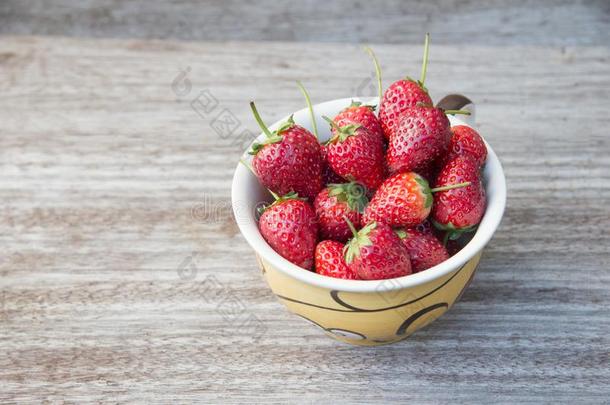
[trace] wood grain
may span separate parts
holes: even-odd
[[[546,45],[561,46],[584,45],[607,45],[610,41],[608,22],[610,18],[610,3],[605,0],[572,1],[568,0],[488,0],[484,1],[456,0],[432,1],[428,0],[330,1],[319,0],[293,1],[184,0],[167,2],[139,0],[55,0],[51,2],[42,0],[4,0],[0,5],[0,33],[26,35],[57,35],[82,37],[143,38],[221,41],[234,40],[253,41],[338,42],[409,43],[422,44],[424,32],[433,32],[433,43],[452,45],[462,43],[484,45]]]
[[[237,136],[220,137],[213,129],[213,118],[226,107],[240,122],[238,131],[256,131],[246,103],[254,98],[267,123],[304,106],[293,80],[302,79],[316,102],[368,92],[371,64],[359,46],[311,43],[181,43],[165,41],[101,40],[5,36],[0,43],[0,233],[4,249],[0,259],[0,402],[69,401],[184,403],[189,402],[272,402],[333,400],[342,402],[409,401],[420,403],[513,403],[517,402],[604,403],[609,398],[610,266],[610,142],[606,106],[610,93],[610,49],[606,46],[432,46],[428,84],[435,99],[455,90],[477,101],[480,129],[505,165],[509,191],[508,207],[502,226],[488,246],[473,284],[451,312],[403,343],[379,348],[354,348],[329,339],[316,328],[288,314],[265,287],[252,254],[232,219],[229,197],[231,176],[242,149]],[[375,45],[383,66],[386,83],[418,70],[420,46]],[[199,115],[190,104],[204,90],[219,101],[214,113]],[[190,91],[171,84],[183,70],[189,70]],[[240,330],[242,316],[253,316],[256,329]],[[227,310],[239,307],[239,316],[227,316]]]

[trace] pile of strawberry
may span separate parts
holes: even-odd
[[[463,245],[466,234],[475,230],[485,211],[486,199],[480,173],[487,157],[487,149],[480,135],[469,126],[451,126],[446,114],[466,113],[435,108],[424,84],[429,43],[427,35],[421,77],[418,81],[408,78],[394,82],[382,96],[379,64],[370,49],[376,67],[380,96],[379,115],[375,114],[375,107],[354,102],[332,119],[325,117],[331,128],[331,138],[323,144],[319,143],[311,103],[305,89],[299,84],[308,104],[315,135],[289,119],[272,133],[265,125],[252,102],[251,107],[257,121],[266,135],[266,140],[252,146],[252,170],[262,184],[270,190],[276,201],[264,208],[259,220],[259,228],[263,237],[276,252],[296,265],[323,275],[337,278],[370,280],[400,277],[428,269],[446,260]]]

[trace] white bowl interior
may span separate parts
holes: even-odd
[[[480,251],[492,237],[502,218],[506,201],[506,185],[503,170],[498,158],[486,141],[488,152],[487,161],[483,171],[483,177],[487,198],[487,206],[485,214],[473,238],[463,249],[446,261],[425,271],[391,280],[346,280],[322,276],[294,265],[274,251],[263,238],[258,229],[256,217],[256,208],[260,203],[268,202],[272,199],[267,190],[261,185],[256,177],[242,164],[237,165],[232,184],[232,204],[237,225],[245,239],[257,253],[279,270],[301,281],[321,287],[340,291],[369,292],[400,289],[428,282],[444,275],[460,267]],[[345,98],[314,105],[316,120],[321,142],[330,137],[330,129],[327,122],[322,119],[322,115],[333,117],[354,100],[374,104],[378,102],[377,98]],[[311,130],[313,130],[307,108],[294,112],[294,119],[297,124]],[[468,125],[462,116],[449,116],[452,125]],[[272,130],[276,128],[289,117],[288,116],[270,126]],[[242,159],[250,163],[252,157],[245,151]],[[260,142],[265,136],[262,132],[257,138]]]

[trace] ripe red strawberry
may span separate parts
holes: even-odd
[[[420,168],[424,168],[445,153],[450,142],[451,136],[450,123],[442,109],[429,106],[416,106],[406,109],[393,135],[389,141],[386,157],[388,167],[391,173],[416,170]]]
[[[312,201],[322,188],[322,174],[323,164],[322,155],[318,141],[308,130],[295,124],[292,117],[275,131],[270,132],[261,119],[252,101],[251,107],[256,120],[267,137],[263,143],[254,143],[250,152],[254,156],[252,166],[259,179],[264,186],[278,194],[282,195],[291,192],[295,192],[302,196],[306,197]]]
[[[325,240],[317,244],[315,251],[315,271],[319,274],[330,277],[345,279],[359,279],[358,275],[345,263],[343,250],[345,245],[337,241]]]
[[[344,109],[332,119],[336,123],[338,127],[343,127],[350,124],[359,124],[370,132],[377,135],[383,140],[383,131],[379,120],[374,112],[375,108],[374,106],[364,105],[360,102],[352,101],[351,105]]]
[[[424,178],[413,172],[406,172],[396,174],[385,180],[378,189],[371,200],[365,211],[363,223],[368,223],[374,221],[382,222],[395,227],[401,226],[410,227],[416,226],[427,218],[431,210],[433,199],[430,189],[427,182]]]
[[[380,101],[379,116],[385,137],[389,140],[393,136],[401,118],[407,109],[415,106],[419,103],[426,105],[432,105],[432,101],[424,85],[428,60],[429,42],[429,34],[426,34],[421,75],[419,81],[408,78],[396,81],[388,87]]]
[[[365,211],[362,223],[368,223],[374,221],[381,222],[396,227],[413,227],[423,222],[428,216],[432,208],[433,199],[432,194],[440,191],[467,186],[468,182],[453,184],[438,188],[430,189],[428,182],[416,172],[403,172],[394,175],[385,180],[376,192]]]
[[[402,240],[410,256],[413,274],[430,268],[448,259],[449,255],[447,251],[440,241],[430,232],[422,232],[415,229],[400,229],[395,231]]]
[[[400,239],[389,226],[382,223],[372,222],[359,231],[353,230],[354,236],[348,243],[345,258],[347,264],[361,279],[370,280],[386,279],[405,276],[411,274],[412,270],[409,256],[406,248]]]
[[[318,228],[316,220],[315,212],[311,205],[294,193],[289,194],[281,197],[273,193],[275,199],[274,203],[266,207],[259,220],[259,228],[263,237],[276,252],[294,264],[308,270],[312,268],[314,261],[314,253],[317,241]]]
[[[437,192],[434,197],[434,205],[432,216],[434,226],[447,232],[447,236],[452,239],[457,239],[462,233],[474,230],[484,214],[486,203],[485,191],[479,176],[479,165],[470,155],[466,154],[454,158],[447,162],[439,174],[435,185],[442,188],[460,182],[470,182],[468,186]]]
[[[473,128],[463,125],[451,127],[452,135],[449,145],[448,152],[444,160],[446,162],[458,156],[465,154],[471,155],[477,163],[479,167],[482,167],[485,162],[487,155],[487,149],[481,136]]]
[[[355,124],[339,127],[332,121],[324,116],[336,132],[326,145],[328,163],[335,173],[348,180],[357,181],[370,190],[374,190],[382,183],[385,176],[384,151],[383,139],[376,134],[370,132],[363,127]]]
[[[331,184],[319,193],[314,202],[314,207],[317,215],[320,233],[322,239],[331,239],[345,243],[350,237],[352,233],[345,219],[346,217],[353,223],[356,228],[360,228],[361,218],[361,214],[368,201],[364,187],[355,182],[340,184]]]

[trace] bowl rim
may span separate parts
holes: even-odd
[[[487,198],[487,205],[485,213],[477,230],[467,245],[447,260],[431,268],[421,272],[397,278],[381,280],[347,280],[324,276],[297,266],[281,256],[270,247],[259,232],[256,220],[246,220],[239,214],[248,210],[246,193],[243,183],[248,177],[255,177],[243,164],[238,163],[233,176],[231,195],[234,216],[241,233],[248,243],[263,260],[270,263],[274,268],[288,276],[308,284],[326,289],[359,293],[382,292],[415,287],[438,279],[460,268],[480,252],[490,240],[501,222],[506,204],[506,180],[502,166],[496,154],[488,143],[484,140],[488,153],[485,169],[489,179],[485,186]],[[379,101],[377,97],[371,98],[352,97],[331,100],[313,105],[315,109],[337,108],[336,105],[343,105],[337,111],[356,100],[368,103]],[[450,117],[453,126],[458,125],[472,126],[458,117]],[[304,108],[293,113],[298,123],[296,116],[308,116],[308,109]],[[286,116],[268,127],[272,130],[276,128],[290,116]],[[299,125],[309,128],[311,123],[299,122]],[[243,154],[241,159],[247,159],[249,146]],[[265,136],[262,132],[253,142]]]

